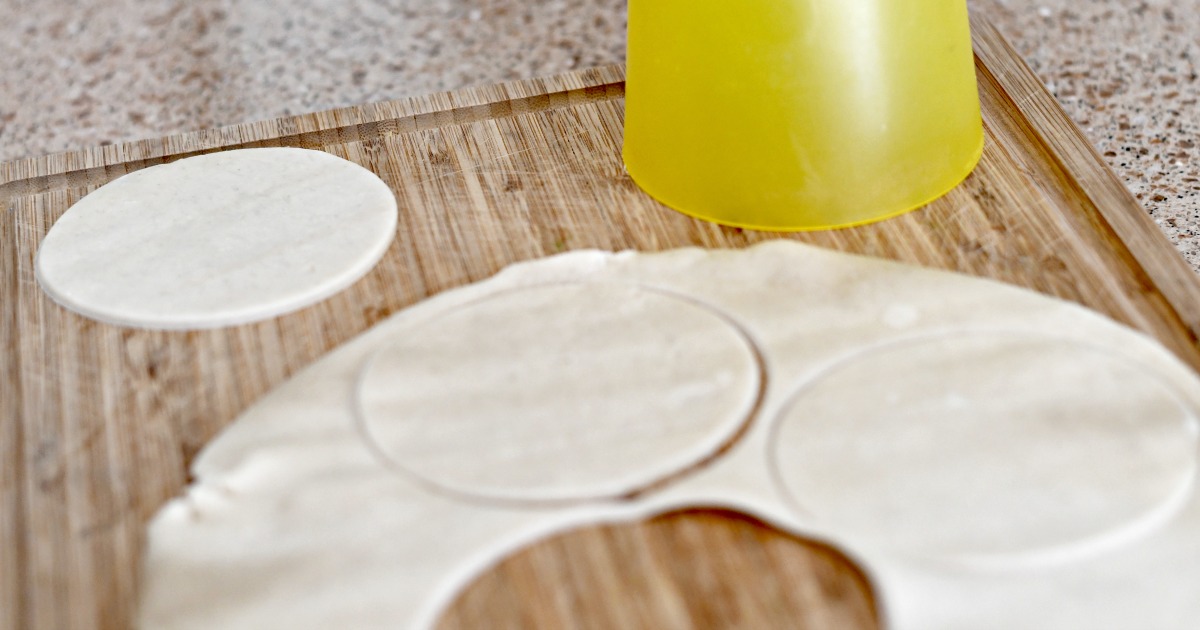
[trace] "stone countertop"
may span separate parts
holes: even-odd
[[[297,0],[283,3],[224,0],[0,0],[0,161],[60,151],[535,76],[623,61],[626,0]],[[1198,99],[1200,95],[1200,0],[970,0],[971,9],[994,22],[1035,70],[1191,264],[1200,271],[1200,179]]]

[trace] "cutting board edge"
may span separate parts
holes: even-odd
[[[1030,121],[1030,128],[1047,149],[1043,152],[1075,181],[1081,183],[1078,192],[1088,199],[1107,227],[1114,233],[1146,275],[1154,290],[1164,297],[1189,331],[1194,346],[1200,338],[1200,277],[1103,158],[1076,123],[1069,117],[1043,83],[993,24],[984,18],[972,16],[972,29],[975,53],[983,61],[978,66],[993,76],[1019,112]]]
[[[512,108],[514,113],[573,105],[582,101],[614,97],[607,90],[616,87],[624,88],[624,64],[611,64],[556,75],[481,86],[250,122],[165,136],[84,148],[0,162],[0,199],[9,196],[18,183],[31,179],[69,175],[74,172],[115,166],[131,162],[181,156],[300,135],[329,133],[348,128],[381,123],[395,123],[399,132],[456,124],[498,115],[490,106]]]

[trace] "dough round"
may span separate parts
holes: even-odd
[[[324,152],[293,148],[263,148],[218,152],[151,167],[120,177],[88,195],[69,209],[52,227],[37,253],[36,274],[43,289],[60,305],[89,317],[113,324],[164,329],[214,328],[270,318],[313,304],[353,284],[379,261],[394,236],[397,217],[395,198],[386,184],[365,168]]]
[[[439,488],[470,497],[522,501],[578,500],[626,496],[679,474],[707,460],[737,436],[759,401],[761,380],[757,354],[744,335],[719,314],[690,300],[631,285],[570,283],[504,291],[459,308],[409,330],[399,339],[377,352],[363,370],[358,389],[358,411],[367,440],[395,466]]]
[[[1140,534],[1167,519],[1190,492],[1197,465],[1196,421],[1173,391],[1143,367],[1114,354],[1087,345],[1023,333],[953,333],[892,343],[869,349],[835,365],[794,394],[777,424],[772,456],[777,478],[796,508],[846,536],[919,555],[974,561],[1022,562],[1081,553]]]

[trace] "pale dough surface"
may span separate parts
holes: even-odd
[[[1077,306],[1002,284],[778,241],[741,251],[680,250],[659,254],[578,252],[515,266],[487,281],[437,296],[386,320],[306,369],[253,406],[199,455],[188,495],[170,502],[150,523],[139,621],[146,628],[226,628],[427,627],[465,584],[500,558],[529,542],[582,524],[635,519],[682,507],[725,507],[746,511],[793,532],[837,545],[858,561],[874,581],[887,626],[904,630],[979,628],[1182,628],[1200,618],[1200,503],[1195,491],[1197,378],[1153,340]],[[455,435],[448,462],[423,461],[421,468],[443,474],[457,464],[470,468],[450,492],[397,466],[415,455],[403,443],[412,419],[370,412],[370,428],[357,409],[365,388],[378,394],[374,361],[396,362],[440,318],[467,318],[490,299],[565,284],[649,289],[692,301],[736,324],[761,358],[765,392],[731,445],[711,460],[631,498],[581,500],[559,506],[494,501],[495,485],[472,458],[495,461],[504,492],[541,489],[503,466],[522,466],[520,453],[486,454],[487,448],[521,449],[487,428]],[[536,443],[527,454],[540,472],[568,466],[554,496],[590,495],[592,478],[570,478],[569,462]],[[535,409],[563,384],[550,377],[531,380],[519,409]],[[703,325],[681,327],[682,343],[721,347],[724,330]],[[906,530],[897,537],[862,523],[873,514],[884,520],[908,508]],[[556,316],[587,321],[592,302],[568,297]],[[497,337],[535,325],[518,317],[487,317]],[[443,362],[472,361],[473,345],[438,343]],[[945,545],[919,531],[935,518],[955,536]],[[1101,471],[1102,479],[1074,484],[1097,470],[1095,457],[1109,458],[1127,474]],[[435,400],[458,386],[444,379],[419,382]],[[960,372],[942,384],[916,373],[949,365]],[[589,370],[641,372],[643,366],[613,359]],[[1004,527],[993,522],[1014,504],[1029,510]],[[925,415],[888,402],[891,395],[911,397]],[[605,491],[637,490],[645,479],[628,477]],[[1087,380],[1103,385],[1099,410],[1088,399]],[[971,498],[980,482],[999,494],[981,502]],[[384,452],[373,432],[383,431],[400,441]],[[892,483],[911,484],[908,500],[897,504]],[[870,475],[898,471],[898,479],[875,485]],[[471,391],[481,414],[489,404],[483,389]],[[664,404],[664,423],[688,398]],[[452,336],[462,325],[450,320],[438,334]],[[613,338],[614,357],[628,356],[620,338]],[[889,373],[898,376],[895,389],[878,382]],[[496,384],[495,396],[512,395],[507,384]],[[971,471],[971,460],[986,462],[987,471]],[[1048,445],[1065,443],[1061,461]],[[495,420],[520,425],[520,416]]]
[[[108,323],[158,329],[198,329],[240,324],[277,316],[320,301],[355,282],[378,262],[393,238],[397,219],[396,199],[386,184],[369,170],[325,152],[295,148],[262,148],[226,151],[192,157],[130,173],[98,188],[70,208],[51,228],[38,250],[35,276],[48,295],[68,309]]]
[[[759,396],[759,366],[747,340],[717,313],[685,299],[631,285],[574,282],[507,291],[436,316],[377,353],[363,370],[357,395],[361,420],[369,440],[398,468],[439,488],[466,496],[517,501],[559,501],[618,497],[663,481],[716,453],[744,425]]]
[[[986,566],[1048,562],[1120,540],[1156,523],[1189,492],[1197,468],[1191,413],[1168,385],[1133,361],[1089,345],[1030,334],[977,332],[912,339],[870,348],[837,364],[800,389],[780,416],[772,452],[781,484],[799,509],[844,537],[848,535],[912,555]]]

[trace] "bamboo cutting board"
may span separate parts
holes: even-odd
[[[486,278],[508,263],[580,248],[660,250],[682,246],[740,247],[770,238],[794,238],[823,246],[999,279],[1083,304],[1156,337],[1186,362],[1199,369],[1200,293],[1196,277],[1029,70],[989,24],[973,22],[987,143],[980,166],[962,186],[925,208],[888,222],[846,230],[786,236],[724,228],[692,220],[652,201],[624,174],[620,157],[624,76],[618,67],[99,148],[0,165],[0,343],[5,361],[0,391],[0,628],[125,628],[135,614],[139,556],[145,521],[188,482],[187,464],[205,443],[261,395],[331,349],[397,310],[443,290]],[[256,146],[296,146],[321,149],[360,163],[380,175],[396,193],[401,210],[397,238],[378,268],[351,288],[311,308],[266,322],[214,331],[158,332],[106,326],[63,311],[40,292],[31,267],[38,244],[56,218],[87,192],[129,171],[207,151]],[[442,627],[746,627],[869,628],[876,624],[869,583],[836,551],[792,538],[744,516],[710,511],[667,515],[645,523],[591,528],[556,537],[512,556],[468,587],[443,619]]]

